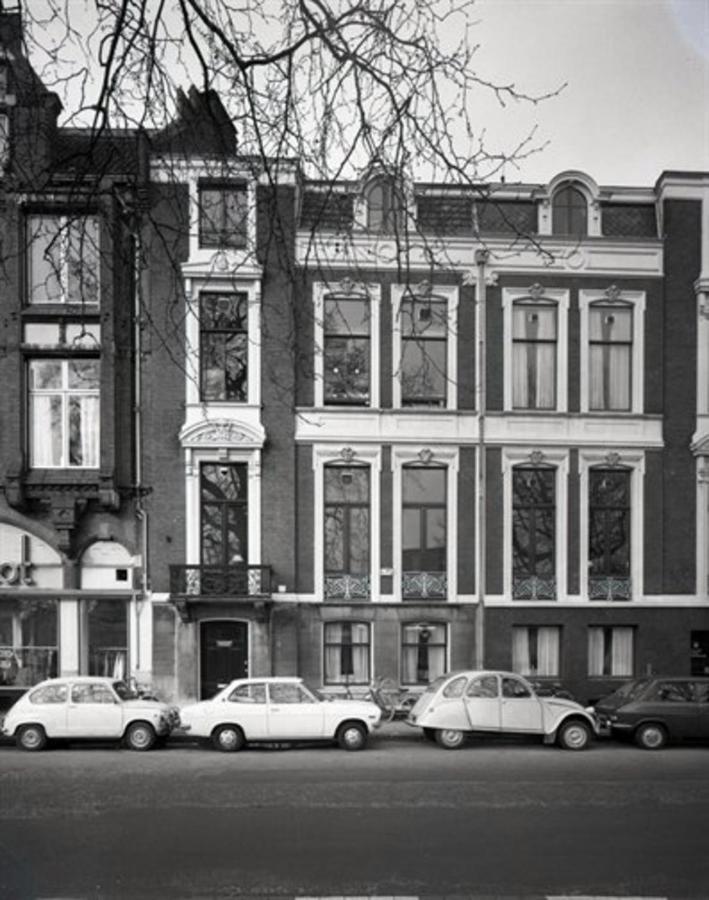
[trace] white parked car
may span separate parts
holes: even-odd
[[[149,750],[160,740],[167,738],[178,720],[175,708],[155,700],[141,698],[129,689],[125,682],[105,677],[75,676],[49,679],[31,688],[10,708],[2,724],[2,733],[15,739],[18,747],[30,751],[42,750],[50,739],[106,739],[121,740],[132,750]]]
[[[502,671],[470,670],[453,672],[443,675],[430,684],[413,707],[406,721],[410,724],[422,728],[425,735],[447,749],[456,749],[464,743],[466,734],[476,732],[492,734],[511,733],[543,736],[545,743],[557,743],[566,750],[584,750],[598,731],[598,724],[594,714],[572,700],[554,696],[548,697],[538,696],[529,682],[517,674]]]
[[[365,748],[368,736],[381,723],[381,709],[373,702],[354,700],[327,700],[297,677],[266,677],[235,680],[210,699],[180,708],[181,729],[191,736],[209,740],[216,749],[226,752],[239,750],[250,742],[277,742],[323,740],[336,741],[343,749],[355,751]]]

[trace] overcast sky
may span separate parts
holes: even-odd
[[[481,43],[480,70],[514,81],[524,91],[548,91],[568,82],[561,95],[531,108],[518,105],[502,113],[489,109],[487,133],[505,147],[537,125],[537,143],[550,142],[544,151],[523,163],[520,170],[508,167],[506,181],[545,181],[563,169],[582,169],[602,184],[652,185],[663,169],[709,170],[709,0],[478,0],[479,25],[474,32]]]

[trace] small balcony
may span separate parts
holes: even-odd
[[[589,576],[588,591],[589,600],[620,601],[630,601],[632,598],[632,587],[630,578],[622,576]]]
[[[370,579],[369,575],[355,575],[347,573],[326,573],[324,585],[325,591],[325,597],[326,601],[345,602],[367,602],[371,599]]]
[[[523,601],[552,601],[557,599],[557,588],[555,576],[543,577],[533,575],[524,577],[518,576],[514,576],[513,581],[513,599]]]
[[[263,599],[271,596],[271,566],[238,564],[234,565],[170,565],[170,592],[173,597],[188,598],[192,597],[242,599]]]

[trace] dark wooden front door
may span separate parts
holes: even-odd
[[[210,697],[235,678],[247,677],[248,673],[248,624],[231,620],[204,621],[201,625],[201,636],[200,693],[202,700]]]

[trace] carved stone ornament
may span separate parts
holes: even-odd
[[[709,484],[709,468],[703,467],[698,470],[697,475],[697,479],[699,484]]]
[[[426,465],[430,464],[430,463],[433,458],[433,454],[431,450],[427,448],[422,448],[419,452],[418,456],[422,463]]]
[[[337,287],[337,292],[346,295],[365,295],[369,292],[364,284],[355,282],[348,277],[344,277],[339,283]]]
[[[265,440],[265,433],[262,428],[257,430],[247,425],[228,420],[201,421],[200,423],[184,428],[179,436],[183,446],[208,446],[212,447],[227,446],[239,446],[262,447]]]
[[[345,447],[340,451],[340,455],[344,462],[349,464],[354,460],[355,456],[355,451],[349,447]]]
[[[430,297],[432,293],[432,286],[430,282],[426,280],[423,280],[416,286],[414,292],[417,296],[422,297]]]
[[[534,283],[528,290],[528,295],[533,299],[538,300],[542,298],[545,292],[545,287],[538,283]]]
[[[543,464],[545,460],[545,456],[543,452],[539,450],[535,450],[529,453],[529,459],[534,466]]]
[[[606,298],[611,301],[616,301],[620,299],[621,292],[617,285],[610,285],[604,292]]]
[[[605,456],[605,461],[608,466],[614,467],[620,465],[620,454],[616,452],[612,451]]]

